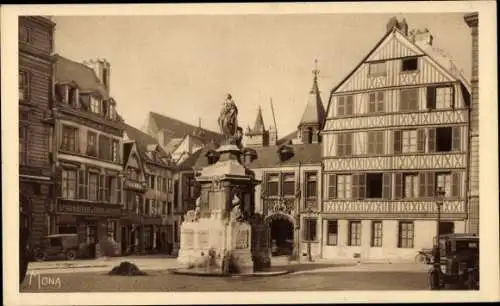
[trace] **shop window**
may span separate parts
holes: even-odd
[[[336,246],[338,242],[338,224],[337,220],[328,220],[327,225],[327,245],[334,246]]]
[[[398,235],[398,247],[401,248],[413,248],[414,246],[414,223],[412,222],[399,222]]]
[[[305,225],[304,232],[304,240],[307,241],[316,241],[317,237],[317,220],[314,218],[305,218],[304,221]]]
[[[371,246],[374,247],[382,247],[382,242],[383,232],[382,221],[373,221],[372,224]]]
[[[359,221],[349,221],[348,241],[348,245],[351,246],[360,246],[361,244],[361,222]]]

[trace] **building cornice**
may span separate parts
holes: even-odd
[[[469,27],[477,27],[478,25],[478,12],[473,12],[475,13],[470,13],[465,15],[464,18],[465,21]]]

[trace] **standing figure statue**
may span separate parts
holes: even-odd
[[[233,99],[232,98],[231,94],[227,94],[227,97],[224,103],[218,119],[218,124],[221,131],[226,137],[230,142],[235,142],[239,136],[239,131],[237,119],[238,109]]]

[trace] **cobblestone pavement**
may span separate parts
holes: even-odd
[[[341,290],[427,290],[427,278],[425,273],[419,272],[349,272],[345,271],[339,272],[324,272],[304,275],[290,274],[280,276],[260,277],[208,277],[177,275],[164,271],[149,271],[147,276],[110,276],[103,272],[90,272],[66,274],[57,273],[51,274],[29,275],[21,286],[21,292],[114,292],[118,291],[129,292],[133,291],[144,292],[167,292],[182,291],[186,292],[201,291],[207,292],[214,291],[290,291]]]

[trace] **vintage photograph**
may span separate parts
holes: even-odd
[[[480,162],[479,69],[480,12],[472,10],[461,12],[249,14],[177,15],[82,15],[34,14],[18,16],[18,45],[19,293],[169,292],[402,291],[480,291],[480,222]]]

